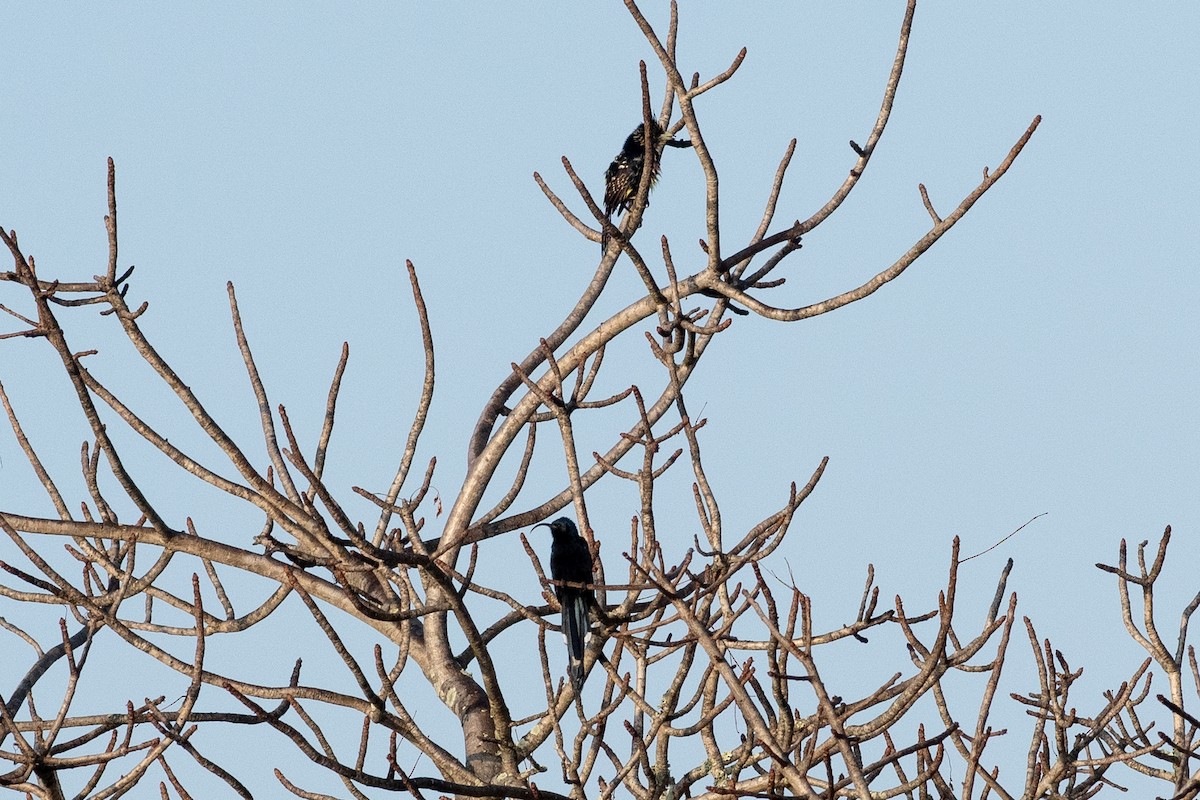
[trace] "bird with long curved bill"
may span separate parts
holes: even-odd
[[[568,652],[568,674],[577,693],[582,687],[584,678],[583,662],[585,642],[589,627],[589,609],[596,602],[592,588],[555,584],[554,589],[561,608],[562,629]],[[565,516],[548,523],[540,523],[534,527],[549,527],[552,535],[550,562],[551,577],[556,581],[577,584],[591,584],[593,580],[593,565],[591,553],[587,543],[579,533],[574,522]]]
[[[611,221],[614,215],[626,212],[631,208],[636,196],[646,164],[645,123],[639,123],[626,139],[621,150],[614,158],[605,173],[605,215]],[[650,120],[649,125],[652,144],[650,151],[650,189],[656,184],[660,170],[660,157],[664,147],[669,146],[678,148],[691,147],[692,141],[673,138],[662,130],[656,120]],[[607,249],[609,239],[607,226],[602,234],[602,249]]]

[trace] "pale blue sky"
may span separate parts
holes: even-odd
[[[787,285],[766,301],[796,306],[857,285],[892,261],[928,229],[917,182],[946,214],[1040,113],[1044,122],[1010,173],[914,269],[863,303],[792,327],[739,316],[688,389],[690,409],[704,412],[708,467],[731,530],[757,521],[828,454],[828,473],[800,514],[786,558],[830,624],[854,612],[865,562],[874,561],[885,598],[899,591],[925,605],[944,576],[950,538],[961,535],[965,554],[982,550],[1039,512],[1048,515],[964,570],[965,589],[989,600],[995,574],[1010,555],[1022,613],[1101,680],[1130,670],[1142,656],[1122,641],[1113,581],[1091,565],[1114,559],[1119,538],[1155,538],[1169,522],[1177,530],[1161,610],[1173,620],[1200,558],[1200,392],[1196,199],[1200,5],[928,3],[919,8],[893,120],[855,194],[789,261]],[[662,92],[651,52],[620,4],[213,4],[74,6],[68,19],[37,4],[5,8],[0,225],[15,229],[45,275],[82,279],[104,269],[105,157],[116,159],[123,265],[137,264],[131,297],[152,302],[145,327],[230,431],[251,442],[258,423],[230,331],[224,282],[233,280],[267,386],[312,436],[342,340],[352,349],[329,474],[335,487],[386,487],[419,390],[420,350],[402,262],[415,261],[429,303],[439,355],[438,391],[420,457],[439,456],[438,489],[451,498],[462,472],[466,436],[491,388],[569,309],[590,276],[600,249],[568,229],[531,180],[535,169],[583,215],[558,159],[565,154],[598,193],[604,168],[640,115],[637,59],[649,59],[656,110]],[[685,3],[679,49],[683,71],[713,75],[744,45],[750,53],[735,80],[700,101],[701,124],[722,176],[724,242],[754,230],[777,161],[793,136],[799,141],[778,219],[807,218],[842,181],[877,112],[902,12],[901,3]],[[76,471],[82,427],[63,440],[50,430],[68,389],[45,342],[0,341],[0,376],[35,442],[63,476]],[[106,322],[85,311],[70,315],[77,347],[102,347],[94,367],[183,443],[199,441]],[[679,255],[703,233],[702,173],[690,151],[669,151],[640,239],[669,235]],[[3,508],[29,513],[50,511],[10,435],[0,434]],[[624,541],[637,496],[623,488],[592,499],[593,524]],[[626,261],[595,315],[635,298],[640,284]],[[686,475],[678,475],[678,551],[695,531]],[[640,335],[618,354],[652,376]],[[249,518],[222,537],[247,544],[260,523]],[[191,499],[187,485],[162,485],[160,498]],[[664,4],[646,2],[646,13],[665,27]]]

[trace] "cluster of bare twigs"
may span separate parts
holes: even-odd
[[[997,167],[945,217],[918,191],[933,223],[906,252],[860,287],[796,308],[771,307],[761,297],[784,283],[776,270],[855,188],[884,132],[902,72],[916,3],[909,1],[878,118],[830,200],[808,218],[771,230],[795,140],[786,148],[755,233],[731,252],[722,243],[716,170],[693,101],[735,76],[745,50],[719,76],[685,79],[676,61],[677,8],[663,40],[631,0],[625,2],[658,57],[668,87],[658,118],[672,133],[686,131],[706,178],[707,214],[702,267],[685,275],[665,236],[659,240],[664,280],[632,240],[646,204],[648,177],[574,309],[511,372],[486,402],[469,443],[467,474],[434,537],[426,533],[427,516],[442,517],[432,458],[414,486],[412,470],[434,390],[434,344],[415,268],[407,265],[426,358],[420,401],[396,471],[382,496],[353,486],[374,518],[367,524],[323,478],[349,348],[334,369],[321,432],[308,456],[282,405],[273,408],[229,285],[233,328],[257,405],[268,463],[260,465],[228,434],[138,324],[149,306],[127,304],[132,268],[119,273],[115,171],[109,161],[107,271],[87,282],[44,278],[11,231],[0,231],[15,266],[0,275],[29,308],[0,307],[19,325],[0,337],[44,339],[72,385],[87,428],[81,459],[88,495],[73,511],[0,386],[10,427],[55,511],[45,517],[0,510],[0,525],[9,541],[0,596],[17,609],[48,603],[66,612],[48,650],[37,633],[6,619],[3,628],[34,651],[26,669],[7,645],[0,722],[1,786],[42,796],[117,797],[161,769],[161,794],[193,797],[169,760],[181,751],[239,796],[250,797],[246,764],[219,763],[204,752],[207,730],[252,725],[279,733],[255,761],[281,765],[292,746],[357,799],[375,790],[514,798],[611,797],[623,791],[641,800],[724,797],[1091,797],[1112,783],[1119,764],[1172,785],[1177,800],[1200,796],[1190,765],[1200,724],[1186,709],[1185,668],[1200,683],[1186,628],[1200,595],[1185,609],[1175,651],[1164,646],[1153,617],[1153,589],[1161,574],[1170,529],[1152,565],[1128,571],[1124,544],[1115,568],[1127,628],[1150,657],[1090,715],[1076,711],[1071,690],[1080,673],[1025,621],[1041,684],[1018,699],[1035,720],[1024,772],[1003,774],[990,744],[1006,733],[989,722],[1017,613],[1004,569],[984,621],[965,636],[955,627],[960,559],[955,541],[945,586],[930,611],[910,612],[900,598],[886,608],[870,571],[853,623],[815,632],[810,597],[773,577],[767,566],[826,463],[753,528],[730,537],[703,465],[700,430],[685,401],[685,386],[735,303],[767,319],[796,322],[864,298],[898,276],[956,223],[1007,170],[1039,124],[1036,118]],[[601,545],[589,522],[586,494],[600,480],[629,482],[638,498],[618,583],[596,563],[597,614],[585,661],[589,681],[580,695],[559,676],[545,641],[558,608],[534,544],[519,538],[545,597],[539,604],[479,578],[481,560],[515,551],[511,534],[571,506],[595,555]],[[225,460],[218,469],[179,447],[135,411],[136,400],[101,382],[69,338],[64,316],[95,305],[110,318]],[[225,634],[243,641],[261,623],[302,606],[346,671],[342,683],[317,683],[295,665],[266,661],[272,684],[210,668],[209,644]],[[189,476],[261,515],[262,529],[221,538],[197,527],[186,509],[158,507],[143,469],[126,461],[109,431],[116,425],[138,435]],[[120,644],[172,669],[187,686],[173,711],[166,691],[108,714],[78,713],[81,681],[94,648]],[[650,354],[662,367],[662,384],[652,396],[636,385],[604,398],[593,398],[608,343],[645,325]],[[864,693],[829,674],[826,652],[849,644],[865,648],[869,634],[901,636],[909,658]],[[693,469],[695,546],[681,553],[655,520],[657,480],[682,462]],[[587,332],[580,329],[624,253],[642,278],[647,292]],[[564,484],[540,495],[527,486],[541,425],[553,422],[567,464]],[[605,452],[581,459],[575,428],[599,408],[626,410],[629,423]],[[539,175],[537,182],[568,223],[595,241],[609,224],[566,158],[563,166],[598,227],[579,219]],[[501,637],[521,639],[540,655],[541,685],[499,658]],[[1157,730],[1145,703],[1155,669],[1168,680],[1170,733]],[[964,716],[944,680],[953,673],[982,675],[977,710]],[[50,690],[54,715],[39,714],[34,689],[53,670],[66,673],[61,690]],[[330,797],[275,769],[279,783],[300,798]],[[236,603],[251,576],[271,584],[266,599]],[[459,725],[449,734],[431,721],[434,701],[445,705]],[[185,561],[194,574],[185,588],[173,586],[167,567]],[[1145,611],[1140,627],[1131,608],[1130,586],[1140,588]],[[500,464],[521,440],[524,448],[508,474]],[[651,117],[646,65],[642,65],[643,115]],[[489,509],[482,498],[504,482],[509,486]],[[173,653],[169,641],[190,642],[190,658]],[[122,498],[105,496],[114,479]]]

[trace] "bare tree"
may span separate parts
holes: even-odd
[[[822,478],[824,460],[749,530],[727,531],[702,459],[702,426],[687,408],[685,387],[736,305],[766,319],[795,323],[861,300],[896,278],[957,223],[1009,169],[1040,123],[1036,117],[994,168],[950,212],[940,215],[920,186],[930,225],[905,252],[864,284],[802,307],[775,307],[763,299],[784,282],[783,263],[854,191],[885,131],[904,66],[916,0],[908,0],[877,120],[861,146],[853,142],[847,177],[823,206],[804,220],[776,224],[777,202],[796,142],[786,146],[753,237],[722,243],[718,176],[693,102],[735,77],[744,49],[720,75],[685,77],[676,59],[677,10],[673,4],[664,38],[630,0],[627,9],[656,53],[667,91],[655,114],[642,64],[643,120],[689,141],[706,177],[707,230],[698,267],[680,272],[666,235],[646,254],[633,243],[651,187],[647,170],[619,227],[610,221],[567,159],[562,164],[579,197],[569,202],[535,176],[551,204],[584,238],[610,242],[575,307],[503,380],[483,406],[469,443],[467,476],[445,509],[431,487],[436,461],[413,471],[434,388],[434,339],[414,266],[407,267],[426,357],[421,399],[396,471],[382,495],[354,486],[355,499],[323,480],[348,347],[335,367],[319,438],[303,445],[283,406],[273,407],[229,285],[233,329],[258,405],[263,444],[235,441],[153,343],[139,322],[148,305],[129,302],[132,269],[119,266],[115,169],[109,160],[107,272],[81,282],[42,276],[12,231],[0,231],[14,267],[0,276],[16,298],[2,308],[16,324],[1,336],[43,339],[62,366],[87,426],[81,461],[87,496],[69,503],[0,386],[10,427],[54,509],[44,516],[0,511],[0,526],[12,544],[0,593],[17,614],[47,603],[65,612],[55,632],[6,619],[5,674],[21,663],[0,704],[0,756],[11,764],[0,783],[40,797],[116,798],[144,781],[159,780],[161,796],[191,797],[176,763],[186,756],[244,798],[265,764],[299,798],[330,797],[299,785],[284,763],[296,750],[357,799],[388,791],[469,797],[552,798],[800,797],[1087,798],[1115,784],[1118,767],[1165,782],[1179,800],[1200,795],[1189,768],[1200,723],[1187,709],[1186,679],[1200,683],[1186,628],[1200,595],[1184,609],[1173,650],[1160,637],[1152,604],[1169,541],[1169,528],[1149,566],[1139,546],[1137,571],[1128,568],[1124,543],[1115,573],[1126,626],[1150,656],[1089,710],[1079,711],[1072,689],[1080,673],[1024,620],[1039,683],[1014,699],[1033,718],[1024,770],[1001,772],[992,742],[1010,733],[990,722],[1018,613],[1003,569],[984,618],[971,625],[957,619],[961,561],[957,539],[949,549],[945,587],[919,610],[883,601],[870,569],[852,623],[816,631],[810,597],[767,571],[798,510]],[[593,554],[595,598],[582,692],[565,679],[546,637],[558,628],[556,593],[535,545],[519,532],[569,507]],[[218,467],[183,449],[138,414],[138,395],[101,383],[66,323],[98,307],[224,458]],[[216,669],[206,657],[214,640],[240,642],[265,620],[301,613],[312,618],[345,669],[343,680],[326,679],[267,657],[243,672]],[[183,473],[262,518],[260,530],[227,532],[198,530],[188,508],[163,508],[145,488],[145,469],[124,457],[115,429],[143,438]],[[162,663],[187,685],[181,701],[167,702],[171,687],[121,687],[145,698],[97,715],[77,712],[91,653],[103,646]],[[698,537],[687,551],[663,546],[656,514],[658,479],[669,469],[691,469]],[[605,355],[611,340],[643,334],[661,370],[658,384],[595,397]],[[597,532],[589,524],[587,492],[600,481],[633,483],[640,505],[627,533]],[[517,535],[544,592],[536,605],[479,578],[481,562],[512,546]],[[888,632],[903,642],[895,670],[864,691],[823,667],[837,650],[889,665]],[[623,254],[645,282],[645,292],[609,318],[583,326]],[[557,432],[566,467],[560,486],[541,494],[527,482],[541,429]],[[627,421],[603,453],[580,454],[574,426],[598,409],[618,410]],[[205,731],[261,729],[253,765],[206,756]],[[540,657],[541,680],[505,668],[499,657],[501,636],[522,641]],[[249,576],[273,586],[264,600],[236,598]],[[432,702],[440,702],[458,724],[453,733],[431,720]],[[946,689],[951,675],[974,679],[974,691]],[[1149,701],[1154,672],[1166,678],[1169,691]],[[190,583],[169,578],[175,563],[186,562]],[[55,669],[66,676],[51,689],[38,683]],[[1130,587],[1140,590],[1144,613],[1135,615]],[[22,662],[15,639],[33,651]]]

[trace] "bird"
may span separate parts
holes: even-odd
[[[647,124],[639,123],[626,139],[620,151],[614,158],[605,172],[605,190],[604,201],[606,218],[611,221],[614,214],[627,212],[632,206],[643,174],[646,156],[645,134]],[[672,139],[652,118],[649,123],[652,144],[650,151],[650,189],[655,185],[660,171],[660,155],[665,146],[681,148],[693,146],[690,140]],[[602,234],[602,249],[607,249],[609,238],[606,227]]]
[[[589,626],[589,609],[595,602],[594,589],[555,584],[554,589],[561,608],[562,629],[568,652],[568,674],[577,693],[582,687],[584,679],[583,665],[585,640]],[[556,581],[590,585],[593,580],[593,561],[588,544],[579,533],[574,522],[565,516],[548,523],[540,523],[534,527],[548,526],[552,535],[550,562],[551,578]]]

